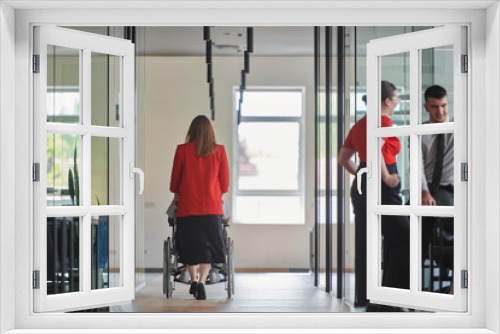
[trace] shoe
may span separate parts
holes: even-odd
[[[195,281],[191,283],[191,287],[190,288],[189,293],[196,296],[197,288],[198,283]]]
[[[197,289],[196,299],[199,300],[206,300],[206,298],[205,289],[203,284],[198,284]]]

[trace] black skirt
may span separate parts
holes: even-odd
[[[226,249],[226,242],[225,231],[222,224],[222,217],[219,215],[204,215],[202,216],[196,216],[178,217],[176,224],[177,231],[176,236],[176,246],[179,258],[178,261],[187,265],[196,265],[202,263],[225,263]]]

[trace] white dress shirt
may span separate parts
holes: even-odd
[[[421,139],[422,159],[423,157],[422,166],[422,191],[428,190],[428,183],[432,183],[432,176],[434,171],[437,149],[437,144],[438,134],[432,135],[423,135]],[[440,185],[450,185],[454,186],[454,133],[446,133],[444,136],[444,147],[443,168]],[[446,118],[445,123],[450,121],[448,117]],[[428,121],[423,124],[431,123]],[[453,121],[452,117],[451,121]]]

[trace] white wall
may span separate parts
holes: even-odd
[[[205,114],[210,117],[208,91],[206,80],[206,66],[204,57],[146,57],[146,64],[146,181],[145,200],[146,204],[145,263],[146,268],[161,268],[162,242],[171,232],[164,212],[173,196],[168,190],[173,158],[177,144],[183,143],[189,124],[196,115]],[[306,223],[302,225],[253,225],[233,224],[229,229],[230,234],[235,240],[236,268],[309,268],[309,231],[314,225],[314,102],[313,57],[252,57],[251,62],[251,72],[247,77],[247,86],[304,86],[306,90],[306,154],[306,179]],[[229,162],[233,159],[233,150],[232,141],[234,122],[232,87],[240,85],[240,72],[243,67],[243,57],[215,57],[214,66],[216,119],[213,123],[218,143],[225,144]],[[231,192],[224,197],[231,207]]]
[[[0,104],[0,223],[0,254],[1,258],[0,267],[0,292],[0,333],[13,328],[15,316],[13,307],[15,278],[14,273],[15,266],[13,257],[14,247],[15,207],[14,203],[15,185],[15,148],[13,144],[14,133],[14,97],[15,93],[14,72],[15,42],[14,29],[15,23],[14,10],[4,3],[0,3]]]
[[[493,281],[496,278],[500,277],[499,259],[500,249],[498,241],[500,230],[498,222],[500,217],[499,204],[500,200],[498,192],[500,185],[498,175],[500,138],[499,128],[500,122],[499,112],[500,106],[500,99],[498,93],[498,82],[500,75],[500,23],[499,19],[500,15],[499,4],[497,3],[487,9],[486,22],[486,62],[487,66],[486,85],[490,91],[486,91],[486,119],[489,120],[485,123],[486,131],[486,137],[489,143],[489,147],[497,147],[491,152],[485,149],[486,168],[486,175],[490,176],[490,181],[485,184],[486,194],[486,205],[487,211],[486,218],[497,223],[493,224],[488,224],[486,228],[486,242],[492,251],[490,255],[487,259],[488,263],[494,262],[494,265],[487,265],[485,278],[488,289],[486,294],[487,304],[495,306],[486,309],[486,327],[496,332],[500,332],[500,311],[498,303],[496,301],[500,300],[500,287],[498,283]]]

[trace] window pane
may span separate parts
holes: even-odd
[[[393,99],[388,103],[384,104],[383,100],[381,105],[394,110],[394,113],[391,117],[394,126],[403,125],[409,125],[410,121],[410,55],[409,51],[404,53],[384,56],[381,57],[381,72],[382,80],[387,81],[396,87],[396,91],[393,94],[393,96],[387,96]],[[389,87],[387,93],[389,93],[391,89]]]
[[[92,137],[91,142],[92,157],[91,162],[92,197],[91,201],[92,205],[121,205],[121,196],[120,192],[121,188],[120,175],[121,177],[120,156],[120,143],[121,139],[116,138],[98,137]]]
[[[238,133],[239,143],[238,176],[238,188],[241,190],[298,190],[299,154],[299,124],[295,122],[280,123],[276,122],[268,123],[247,122],[239,124]]]
[[[453,279],[454,271],[453,267],[454,253],[454,219],[445,217],[421,217],[421,230],[422,236],[421,240],[422,264],[422,283],[421,290],[437,293],[449,294],[453,294]]]
[[[389,174],[396,174],[400,177],[399,181],[396,185],[392,185],[390,180],[385,181],[380,179],[380,201],[382,205],[409,205],[410,195],[410,150],[409,137],[407,136],[403,136],[399,137],[384,137],[381,141],[383,155],[387,157],[386,161],[386,166]],[[393,159],[392,161],[387,159]]]
[[[421,136],[422,163],[418,167],[423,168],[422,173],[422,179],[420,183],[421,190],[421,205],[454,206],[454,133],[441,133],[439,134],[425,135]]]
[[[121,110],[121,86],[120,57],[100,53],[92,52],[91,57],[92,76],[91,77],[91,106],[92,110],[91,121],[91,125],[116,127],[120,126]]]
[[[47,122],[54,122],[70,124],[80,124],[80,119],[80,50],[67,48],[58,46],[48,45],[47,48]]]
[[[80,287],[79,280],[80,276],[79,265],[79,217],[49,217],[47,220],[47,293],[48,295],[65,293],[79,291]]]
[[[298,117],[302,116],[303,103],[302,96],[302,91],[245,91],[243,96],[244,100],[241,110],[241,115],[244,117],[248,116],[269,117]],[[238,103],[239,99],[239,92],[235,101]]]
[[[410,289],[410,279],[410,217],[408,216],[395,216],[383,215],[381,218],[381,249],[382,253],[381,274],[381,286],[403,289]]]
[[[271,223],[276,224],[303,224],[304,220],[300,196],[238,196],[236,199],[236,206],[237,210],[235,219],[239,222],[261,224],[267,224]]]
[[[91,247],[92,255],[92,277],[91,279],[92,289],[101,289],[121,286],[121,266],[120,262],[121,254],[121,216],[93,216],[91,220],[92,224],[92,243]]]
[[[454,91],[454,75],[453,68],[454,64],[453,57],[453,45],[432,48],[421,50],[422,98],[422,113],[421,117],[422,123],[435,122],[433,123],[442,122],[453,121]],[[447,95],[443,98],[440,90],[435,88],[429,90],[429,95],[434,96],[433,100],[425,101],[425,93],[428,88],[435,85],[437,85],[445,89]],[[445,106],[443,111],[443,105]]]
[[[76,135],[59,134],[49,133],[47,135],[47,206],[76,206],[81,205],[80,196],[80,172],[79,156],[80,146],[80,137]]]

